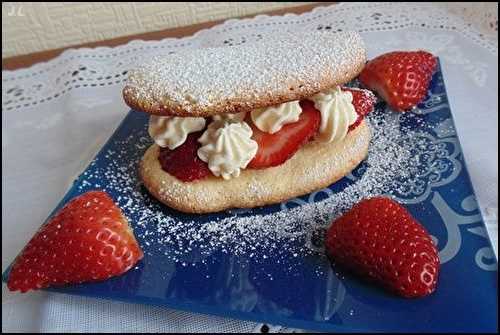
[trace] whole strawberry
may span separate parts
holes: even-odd
[[[326,241],[327,254],[335,263],[382,285],[386,288],[406,298],[422,297],[432,293],[436,287],[440,264],[437,250],[427,231],[410,214],[405,208],[390,198],[379,197],[362,200],[341,217],[334,221],[327,232]]]
[[[409,52],[399,51],[387,53],[377,57],[367,63],[359,77],[362,84],[366,87],[377,92],[388,104],[392,108],[397,111],[404,111],[412,108],[422,101],[426,96],[428,88],[437,64],[437,60],[431,53],[424,51],[411,51]]]
[[[104,280],[121,274],[127,271],[143,257],[143,253],[121,211],[114,203],[110,196],[100,191],[90,191],[73,199],[51,218],[34,236],[16,259],[10,271],[7,286],[12,291],[20,290],[22,293],[32,289],[37,289],[73,283]]]

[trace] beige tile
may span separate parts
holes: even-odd
[[[62,47],[69,45],[102,40],[127,35],[188,25],[203,22],[252,14],[282,8],[303,5],[307,2],[216,2],[180,3],[105,3],[49,3],[45,2],[35,3],[3,2],[2,7],[2,57],[6,57]]]

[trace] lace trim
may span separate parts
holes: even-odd
[[[491,29],[489,33],[476,29],[472,22],[465,22],[462,17],[471,18],[471,10],[468,6],[463,12],[468,14],[464,16],[460,9],[419,3],[396,4],[392,3],[357,3],[355,4],[342,4],[315,8],[310,12],[297,15],[272,16],[262,15],[247,19],[231,19],[217,26],[196,32],[193,36],[181,38],[167,38],[160,41],[148,41],[134,40],[125,45],[110,47],[71,49],[66,51],[58,57],[45,63],[36,64],[29,68],[12,71],[2,71],[2,110],[6,111],[38,105],[58,98],[75,89],[98,87],[112,85],[123,85],[128,71],[139,60],[154,54],[163,53],[171,54],[183,49],[237,45],[261,39],[278,30],[321,30],[335,32],[354,29],[361,33],[416,28],[427,30],[437,30],[461,33],[479,46],[496,55],[498,54],[497,37],[497,22],[490,12],[477,15],[482,18],[488,18]]]

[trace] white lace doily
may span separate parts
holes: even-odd
[[[497,19],[498,3],[449,3],[431,4],[409,3],[354,3],[319,7],[308,13],[269,17],[262,15],[249,19],[229,20],[222,24],[181,39],[170,38],[159,41],[135,41],[114,48],[78,49],[68,50],[55,59],[16,71],[2,71],[2,190],[4,202],[2,208],[2,270],[8,265],[65,192],[76,175],[80,173],[128,111],[121,99],[121,90],[128,71],[136,62],[155,54],[176,52],[182,49],[237,45],[265,38],[276,31],[321,30],[329,31],[358,30],[366,40],[369,58],[390,50],[427,49],[440,57],[452,110],[473,185],[494,246],[497,253],[498,161],[497,133],[498,109],[498,24]],[[164,309],[39,292],[26,295],[8,293],[4,284],[2,291],[2,331],[117,331],[242,332],[261,331],[261,324],[204,316]],[[263,331],[287,330],[280,327],[264,326]]]

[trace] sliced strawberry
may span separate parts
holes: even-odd
[[[353,98],[352,102],[358,115],[358,117],[355,122],[355,123],[349,126],[349,131],[355,129],[361,122],[365,116],[373,111],[376,102],[376,98],[374,94],[369,90],[356,88],[342,87],[342,90],[351,92]]]
[[[290,158],[302,145],[308,141],[315,135],[319,128],[320,122],[320,112],[314,108],[314,104],[310,101],[304,100],[300,102],[302,111],[297,122],[287,124],[281,128],[278,132],[271,134],[261,131],[249,120],[248,122],[252,128],[253,132],[252,138],[258,143],[258,150],[255,156],[249,164],[248,168],[260,169],[280,165]]]
[[[359,77],[362,84],[368,88],[375,91],[394,109],[398,111],[404,111],[412,108],[422,101],[425,97],[433,74],[437,65],[437,60],[432,54],[424,51],[413,51],[409,52],[398,51],[387,53],[377,57],[367,63]]]
[[[166,148],[160,148],[159,160],[163,170],[174,176],[184,182],[190,182],[196,180],[202,179],[212,174],[208,167],[208,164],[203,161],[198,157],[197,152],[200,145],[197,140],[202,135],[203,131],[188,134],[186,141],[181,145],[173,150]]]
[[[436,288],[440,264],[436,247],[427,231],[409,213],[404,207],[391,199],[383,197],[375,197],[370,199],[364,199],[341,217],[332,223],[327,232],[326,241],[326,247],[327,253],[335,263],[363,276],[375,281],[392,291],[404,297],[421,297],[432,293]]]
[[[109,195],[100,191],[90,191],[73,199],[50,219],[34,236],[16,259],[11,269],[7,285],[11,291],[19,290],[24,293],[29,290],[89,281],[98,281],[122,274],[130,269],[143,257],[143,253],[121,211],[115,204]]]

